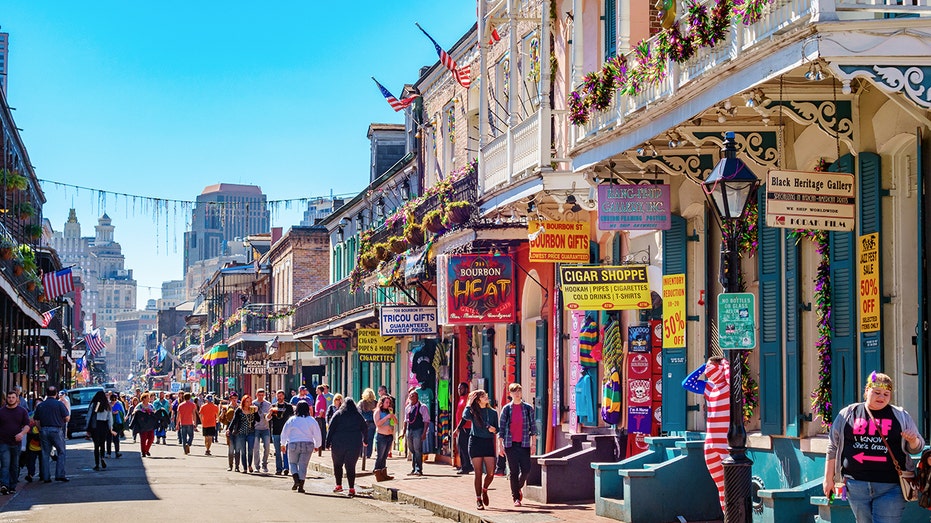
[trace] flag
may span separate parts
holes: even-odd
[[[106,349],[106,346],[99,336],[99,330],[97,330],[85,334],[84,338],[86,346],[89,350],[92,357],[96,357],[102,350]]]
[[[405,108],[409,107],[414,100],[420,96],[418,95],[408,97],[401,100],[400,101],[389,92],[385,87],[372,77],[382,94],[391,107],[397,112]]]
[[[72,270],[70,267],[53,273],[44,274],[42,278],[42,282],[45,292],[45,296],[49,301],[74,290],[72,274]]]
[[[165,359],[167,352],[163,345],[159,344],[157,348],[157,361],[158,363],[162,363]]]
[[[488,44],[491,45],[501,40],[501,38],[496,28],[492,26]]]
[[[41,328],[47,328],[53,318],[55,314],[55,309],[50,310],[42,314]]]
[[[202,356],[199,362],[203,365],[215,366],[228,363],[228,346],[222,344],[214,347]]]
[[[419,24],[415,24],[430,40],[433,44],[439,57],[441,64],[451,72],[452,72],[458,83],[465,88],[469,88],[471,81],[471,76],[470,67],[466,67],[460,68],[453,58],[443,49],[439,45]]]

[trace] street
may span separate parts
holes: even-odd
[[[93,453],[91,443],[81,438],[69,440],[67,458],[68,483],[43,484],[36,478],[31,484],[21,480],[15,495],[0,497],[0,520],[5,522],[46,521],[92,522],[130,520],[137,521],[246,521],[381,522],[443,522],[429,512],[411,505],[373,500],[363,489],[355,499],[332,493],[333,479],[309,472],[303,495],[290,490],[292,479],[280,476],[227,472],[226,445],[213,446],[213,456],[204,455],[203,441],[198,432],[190,455],[185,456],[173,433],[169,433],[169,445],[153,445],[151,458],[140,458],[138,443],[133,445],[131,437],[123,441],[122,458],[107,460],[108,469],[98,472],[93,471]]]

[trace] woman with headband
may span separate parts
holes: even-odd
[[[899,472],[913,472],[915,467],[910,455],[921,451],[925,444],[912,417],[902,408],[891,404],[893,388],[892,379],[887,375],[874,371],[868,378],[863,402],[850,405],[842,409],[832,424],[826,458],[825,476],[823,487],[826,496],[846,497],[858,523],[887,522],[900,522],[906,504],[900,484]]]

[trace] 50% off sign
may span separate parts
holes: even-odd
[[[879,282],[880,269],[879,254],[879,233],[871,233],[859,237],[858,253],[860,308],[860,332],[875,332],[880,331],[881,327],[880,287]]]

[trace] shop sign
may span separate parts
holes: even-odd
[[[380,312],[380,335],[388,336],[435,335],[437,331],[437,307],[382,306]]]
[[[855,179],[852,174],[828,172],[810,172],[770,170],[767,175],[766,181],[767,185],[766,220],[768,226],[793,229],[843,231],[853,231],[855,224]]]
[[[723,293],[718,296],[718,324],[719,346],[721,350],[745,350],[754,348],[756,344],[755,337],[755,295],[748,293]]]
[[[343,356],[349,351],[349,339],[344,337],[328,336],[318,336],[313,337],[312,341],[313,349],[313,354],[316,357]]]
[[[860,307],[860,332],[877,332],[881,330],[879,276],[879,233],[872,233],[859,237],[859,285]]]
[[[289,368],[289,363],[284,360],[271,360],[267,362],[267,373],[273,375],[283,375],[288,374]]]
[[[670,186],[666,184],[658,185],[633,185],[603,184],[598,186],[598,229],[603,231],[624,230],[668,230],[671,226],[670,203]]]
[[[574,263],[589,263],[591,254],[589,246],[590,230],[590,222],[571,222],[528,220],[528,234],[530,241],[529,262]]]
[[[438,272],[443,271],[443,277],[437,280],[442,283],[439,302],[440,323],[446,325],[471,325],[485,323],[514,323],[516,319],[516,300],[514,288],[515,276],[513,260],[510,256],[477,254],[438,256]]]
[[[565,307],[571,310],[627,310],[652,308],[652,301],[646,265],[628,265],[624,266],[560,266],[561,291],[564,295]]]
[[[394,363],[397,351],[396,340],[394,337],[385,337],[381,335],[379,329],[357,329],[358,341],[357,346],[360,362],[369,362]]]
[[[80,359],[84,357],[86,353],[86,349],[72,349],[71,352],[71,358],[75,360]]]
[[[686,301],[685,274],[663,275],[663,284],[662,289],[663,299],[662,348],[681,348],[686,347]]]
[[[266,365],[264,360],[252,360],[243,362],[242,371],[243,374],[258,375],[263,375],[267,373]]]
[[[628,409],[628,432],[637,433],[650,434],[652,431],[652,415],[650,407],[636,406],[630,406]]]
[[[405,283],[409,285],[415,284],[424,281],[429,278],[428,270],[427,257],[428,249],[423,248],[409,251],[405,258],[404,273]]]

